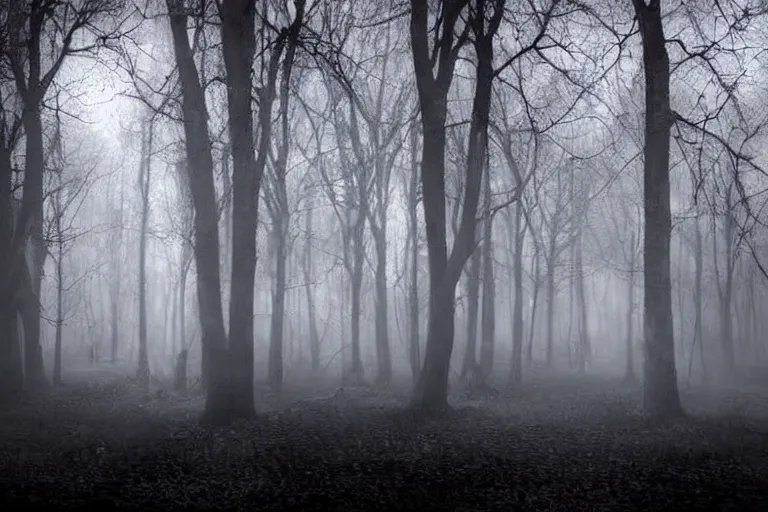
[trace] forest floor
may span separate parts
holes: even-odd
[[[687,418],[657,425],[640,416],[641,391],[607,378],[567,376],[533,379],[518,389],[487,400],[454,399],[454,412],[440,419],[419,420],[403,411],[407,386],[387,392],[352,388],[334,394],[330,384],[324,391],[294,384],[278,397],[257,387],[257,419],[223,428],[202,428],[195,423],[204,403],[200,396],[140,391],[126,377],[105,367],[68,374],[68,384],[43,397],[0,411],[0,498],[6,506],[58,509],[96,507],[106,510],[452,510],[456,511],[489,510],[768,510],[768,389],[683,389]]]

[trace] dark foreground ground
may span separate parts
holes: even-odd
[[[485,402],[455,399],[456,411],[445,419],[417,420],[403,412],[399,394],[347,388],[343,393],[308,399],[313,393],[306,388],[289,390],[281,397],[259,392],[259,419],[227,428],[203,429],[194,423],[202,405],[201,398],[141,393],[126,380],[105,370],[84,374],[51,396],[0,412],[0,498],[6,511],[12,506],[35,509],[98,508],[105,510],[444,510],[467,511],[494,510],[768,510],[768,391],[755,388],[741,391],[695,389],[683,393],[690,417],[664,425],[651,424],[638,414],[639,390],[620,387],[610,380],[574,377],[528,383],[524,388]]]

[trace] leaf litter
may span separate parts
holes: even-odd
[[[688,417],[659,425],[640,415],[640,389],[620,389],[606,381],[574,380],[546,385],[530,383],[515,391],[503,391],[493,400],[469,400],[456,393],[452,412],[437,418],[421,418],[406,407],[407,392],[346,388],[321,396],[303,390],[257,394],[258,417],[222,428],[202,427],[195,422],[204,404],[202,397],[168,393],[146,394],[127,381],[73,384],[43,398],[0,412],[0,497],[5,505],[55,509],[97,507],[109,510],[512,510],[762,510],[768,502],[768,417],[762,407],[768,394],[694,390],[683,393]]]

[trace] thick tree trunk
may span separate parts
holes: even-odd
[[[646,93],[645,99],[644,192],[644,299],[645,321],[644,407],[648,414],[661,417],[680,416],[682,412],[678,388],[675,360],[673,318],[671,292],[670,259],[671,220],[669,175],[670,129],[673,121],[669,98],[670,67],[667,53],[659,0],[652,0],[648,6],[644,0],[633,0],[642,38]]]
[[[44,266],[47,255],[47,249],[43,234],[43,177],[44,169],[43,152],[44,148],[41,116],[39,102],[43,98],[36,98],[36,94],[28,92],[29,97],[25,102],[24,124],[26,140],[26,148],[24,192],[22,208],[22,215],[28,215],[30,229],[27,241],[32,253],[30,273],[32,295],[24,303],[23,323],[24,327],[24,345],[25,381],[27,389],[35,389],[45,386],[45,377],[42,353],[40,317],[40,299]]]
[[[514,286],[514,302],[512,319],[513,321],[513,344],[511,374],[511,383],[517,385],[522,384],[522,361],[523,339],[523,285],[522,281],[523,273],[523,252],[524,232],[522,226],[522,206],[518,203],[515,209],[514,234],[513,272]]]
[[[19,276],[15,270],[18,256],[14,248],[14,224],[15,216],[12,191],[12,172],[10,154],[4,140],[0,140],[0,400],[14,396],[23,389],[24,379],[20,334],[18,327],[18,298]]]
[[[255,269],[256,265],[256,237],[259,193],[271,136],[271,108],[274,96],[276,65],[269,70],[268,85],[261,95],[259,146],[258,160],[254,156],[254,142],[251,71],[255,49],[255,0],[225,0],[221,7],[222,23],[221,28],[224,63],[226,69],[229,127],[233,161],[232,258],[229,327],[229,353],[231,376],[230,419],[251,417],[255,415],[253,389],[254,334],[253,329]],[[279,55],[281,48],[272,48]]]
[[[194,223],[194,251],[197,273],[197,294],[200,323],[202,335],[203,359],[210,361],[206,404],[202,420],[211,423],[227,423],[230,419],[229,388],[230,384],[226,334],[223,320],[219,258],[218,207],[215,194],[211,148],[207,125],[207,112],[205,98],[191,50],[187,33],[187,18],[180,0],[166,0],[168,7],[175,54],[181,84],[187,166],[190,190],[195,208]]]
[[[40,300],[44,265],[47,253],[42,238],[42,230],[34,227],[29,242],[32,247],[32,259],[29,280],[25,279],[25,288],[22,314],[24,333],[24,339],[25,385],[27,389],[34,390],[40,389],[46,385],[46,381],[43,362],[41,338],[41,309]]]

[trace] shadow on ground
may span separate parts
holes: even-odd
[[[530,382],[516,391],[504,391],[492,400],[466,400],[457,393],[454,413],[443,419],[419,420],[404,412],[405,388],[387,392],[350,388],[335,392],[307,385],[287,389],[281,396],[257,388],[259,417],[227,428],[200,428],[195,421],[203,406],[202,397],[140,391],[128,380],[104,368],[70,378],[70,384],[46,397],[0,412],[0,497],[5,505],[55,509],[97,507],[107,510],[428,510],[768,510],[768,391],[694,389],[683,393],[686,406],[693,413],[686,419],[662,425],[650,423],[639,414],[640,391],[606,379],[567,377]]]

